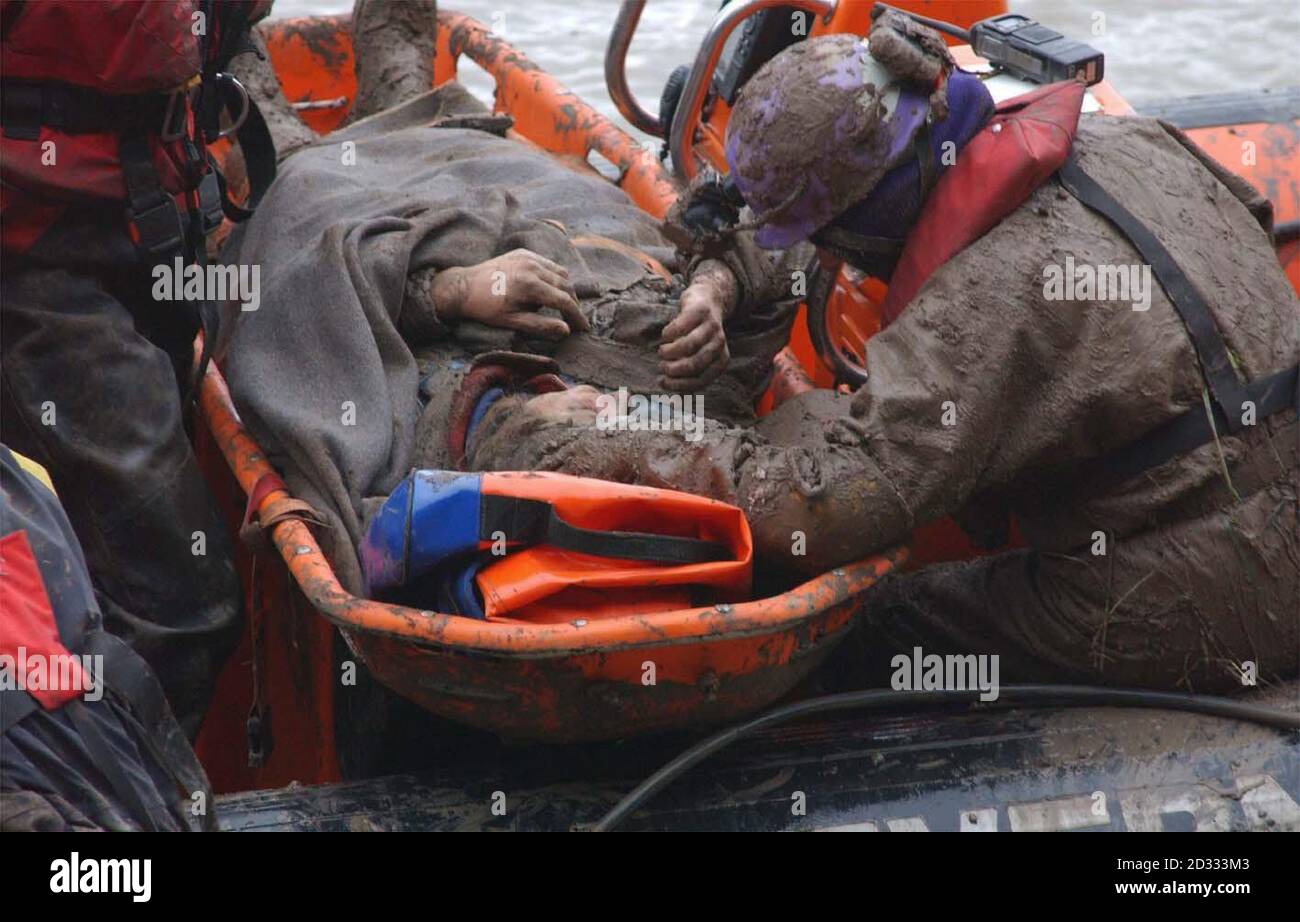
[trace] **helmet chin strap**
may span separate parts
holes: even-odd
[[[891,237],[864,235],[840,226],[833,222],[816,231],[811,240],[814,244],[868,274],[887,280],[903,248],[903,240]],[[930,121],[928,117],[918,129],[912,144],[913,153],[917,161],[920,202],[924,202],[935,182],[936,170],[931,140]]]

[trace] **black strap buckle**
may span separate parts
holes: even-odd
[[[246,723],[247,758],[249,768],[260,768],[266,765],[273,747],[270,724],[270,712],[259,702],[255,702],[249,712]]]
[[[167,104],[159,131],[160,139],[164,144],[174,142],[188,136],[188,123],[186,103],[191,90],[187,87],[181,87],[171,92],[168,98]]]
[[[135,227],[138,237],[138,246],[152,257],[167,257],[182,251],[186,240],[186,228],[180,210],[170,197],[160,193],[157,198],[150,196],[143,206],[133,201],[127,212],[128,221]]]
[[[202,222],[202,232],[205,237],[220,227],[224,219],[223,196],[218,174],[211,170],[202,177],[197,192],[198,207]]]

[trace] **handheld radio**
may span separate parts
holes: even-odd
[[[975,22],[969,31],[949,23],[915,14],[877,2],[873,8],[873,19],[885,10],[894,10],[938,31],[969,42],[976,53],[994,65],[1020,78],[1037,83],[1050,83],[1064,80],[1081,79],[1087,85],[1096,84],[1104,78],[1104,54],[1090,46],[1069,38],[1023,15],[1005,14]]]

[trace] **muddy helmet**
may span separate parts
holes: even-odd
[[[914,138],[931,111],[931,86],[898,78],[871,54],[867,39],[845,33],[807,39],[786,49],[762,66],[743,88],[729,118],[724,150],[735,182],[759,226],[755,241],[764,248],[783,248],[805,240],[865,197],[882,177],[912,153]]]

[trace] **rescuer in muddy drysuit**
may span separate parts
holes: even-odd
[[[907,541],[913,529],[949,515],[992,547],[1002,544],[1012,513],[1028,546],[969,562],[935,565],[872,590],[858,629],[837,660],[835,680],[849,686],[886,677],[898,653],[998,654],[1004,679],[1077,681],[1222,691],[1294,677],[1300,662],[1300,530],[1297,525],[1298,426],[1295,403],[1300,307],[1272,252],[1268,203],[1172,129],[1152,119],[1077,116],[1082,90],[1062,84],[993,120],[989,97],[974,77],[955,72],[939,38],[918,25],[880,20],[868,46],[852,35],[817,38],[795,45],[766,64],[744,88],[730,118],[726,151],[759,244],[778,248],[804,239],[909,293],[889,325],[865,345],[867,379],[852,396],[817,390],[794,398],[749,430],[712,427],[699,443],[664,433],[601,432],[590,424],[592,405],[571,413],[573,424],[499,407],[484,418],[466,460],[469,468],[504,470],[530,467],[696,491],[741,505],[750,519],[760,560],[811,574]],[[1154,264],[1146,305],[1063,293],[1051,280],[1063,268]],[[1022,179],[1041,167],[1033,139],[1060,144],[1060,156],[997,213],[962,210],[1002,168],[999,142],[1018,144]],[[1073,188],[1099,185],[1158,240],[1139,252],[1127,233],[1051,174],[1064,162],[1075,120]],[[932,240],[949,246],[941,264],[924,267]],[[1061,99],[1072,92],[1073,114],[1061,112]]]
[[[229,204],[206,153],[231,88],[219,71],[245,47],[248,25],[270,10],[267,0],[163,3],[133,1],[20,3],[1,2],[3,233],[4,273],[0,288],[0,402],[4,440],[50,470],[80,539],[111,631],[127,640],[153,666],[187,732],[196,733],[219,670],[235,641],[241,605],[230,540],[210,496],[184,430],[184,398],[195,386],[193,343],[201,313],[194,300],[157,300],[153,267],[203,263],[206,238]]]

